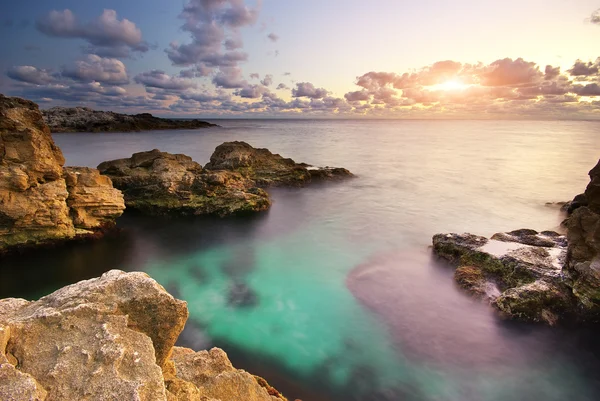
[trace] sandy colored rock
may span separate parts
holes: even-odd
[[[33,377],[18,370],[11,364],[6,363],[4,364],[0,364],[0,400],[7,401],[42,401],[47,400],[47,393],[44,389]]]
[[[293,159],[283,157],[278,154],[273,154],[267,149],[253,147],[245,142],[236,141],[222,143],[215,150],[205,168],[209,170],[227,170],[237,172],[246,177],[255,181],[259,187],[280,186],[302,186],[314,180],[333,180],[346,178],[354,176],[347,170],[342,168],[328,167],[316,167],[303,163],[296,163]]]
[[[101,163],[98,168],[102,174],[109,176],[116,187],[124,192],[126,206],[146,213],[155,215],[168,214],[193,215],[215,214],[221,216],[267,210],[271,203],[266,192],[256,187],[254,182],[237,173],[228,171],[204,171],[201,166],[186,155],[165,153],[156,149],[151,151],[137,153],[128,158]]]
[[[114,225],[117,218],[120,217],[125,209],[123,194],[119,190],[115,189],[109,177],[101,175],[98,170],[85,167],[64,167],[64,176],[69,194],[67,202],[75,227],[83,229],[92,230],[110,227]]]

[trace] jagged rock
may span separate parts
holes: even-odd
[[[124,192],[126,206],[151,214],[175,214],[191,215],[214,214],[222,216],[266,210],[270,205],[269,196],[262,190],[255,187],[254,182],[243,177],[239,174],[228,171],[204,171],[201,166],[186,155],[165,153],[156,149],[151,151],[136,153],[130,158],[111,161],[101,163],[98,168],[102,174],[109,176],[116,187]]]
[[[124,132],[150,130],[193,129],[212,127],[216,127],[217,125],[198,120],[175,120],[159,118],[155,117],[148,113],[132,115],[121,114],[112,112],[97,111],[84,107],[65,108],[63,107],[56,107],[43,111],[43,116],[51,131],[55,133],[68,132]]]
[[[460,266],[455,273],[455,279],[460,286],[475,295],[486,298],[496,307],[510,317],[524,320],[541,321],[553,324],[561,317],[571,314],[575,307],[575,301],[562,270],[566,257],[566,240],[564,236],[551,231],[539,232],[532,230],[523,229],[505,233],[497,233],[490,239],[470,234],[438,234],[433,237],[433,250],[437,255]]]
[[[570,216],[576,209],[583,206],[587,206],[587,200],[585,194],[577,194],[572,201],[566,202],[562,205],[561,210],[565,212]]]
[[[113,270],[99,278],[83,281],[63,288],[34,302],[11,298],[0,300],[0,399],[20,401],[96,400],[185,401],[267,401],[286,400],[283,396],[262,379],[234,368],[224,352],[219,349],[198,352],[173,346],[187,319],[188,313],[185,302],[175,299],[145,273],[129,273]]]
[[[64,176],[69,194],[67,202],[75,227],[88,230],[92,230],[108,228],[114,226],[116,219],[121,216],[125,208],[123,195],[120,190],[115,189],[109,177],[101,175],[98,170],[85,167],[64,167]]]
[[[236,141],[223,143],[216,148],[205,168],[209,170],[228,170],[237,172],[246,177],[255,181],[259,187],[278,186],[302,186],[314,180],[330,180],[346,178],[354,176],[347,170],[342,168],[322,167],[316,167],[303,163],[296,163],[293,159],[283,157],[278,154],[273,154],[267,149],[254,148],[245,142]]]
[[[588,208],[589,207],[594,213],[600,213],[600,159],[598,163],[589,173],[590,182],[586,188],[585,193],[584,192]]]

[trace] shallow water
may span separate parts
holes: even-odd
[[[267,378],[292,399],[317,400],[566,400],[596,400],[600,385],[597,372],[600,367],[600,348],[596,343],[597,329],[555,329],[500,321],[490,308],[462,294],[453,284],[451,267],[433,258],[428,248],[433,233],[466,231],[484,235],[520,228],[557,229],[563,215],[545,202],[566,201],[582,191],[588,180],[587,173],[600,157],[600,123],[589,122],[409,121],[220,121],[225,128],[189,131],[112,134],[54,134],[70,165],[95,166],[105,160],[129,156],[134,152],[152,149],[188,154],[204,165],[218,143],[239,139],[310,164],[348,167],[359,178],[341,183],[271,191],[275,203],[269,212],[250,218],[158,219],[129,214],[120,219],[121,233],[98,241],[0,260],[0,296],[38,297],[58,287],[115,268],[147,271],[176,296],[187,301],[191,316],[180,343],[197,348],[222,346],[236,365]]]

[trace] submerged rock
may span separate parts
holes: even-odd
[[[147,113],[132,115],[121,114],[113,112],[97,111],[84,107],[64,108],[66,107],[55,107],[43,111],[43,116],[51,131],[55,133],[70,132],[123,132],[153,130],[192,129],[215,127],[218,125],[199,120],[176,120],[159,118]]]
[[[106,400],[113,399],[151,401],[170,400],[176,401],[195,400],[232,401],[236,400],[263,401],[286,400],[280,394],[274,395],[255,377],[232,366],[223,350],[215,349],[198,352],[173,346],[184,326],[188,315],[185,302],[176,300],[145,273],[129,273],[113,270],[98,278],[80,282],[61,289],[35,302],[16,299],[0,299],[0,398],[4,400]]]
[[[71,179],[78,170],[63,170],[64,158],[61,151],[55,144],[36,104],[27,100],[0,95],[0,252],[17,246],[45,244],[60,240],[72,238],[77,234],[90,234],[90,230],[96,230],[111,224],[122,212],[124,208],[120,193],[113,188],[110,180],[100,179],[92,184],[90,179],[75,180]],[[86,171],[85,176],[90,177],[98,172]],[[64,178],[70,179],[68,184]]]
[[[237,141],[233,142],[225,142],[217,147],[211,157],[209,162],[204,168],[208,170],[225,170],[237,172],[243,176],[255,181],[259,187],[280,186],[302,186],[314,180],[333,180],[347,178],[354,175],[344,168],[322,167],[316,167],[303,163],[296,163],[293,159],[283,157],[278,154],[271,153],[268,149],[255,148],[244,142]]]
[[[124,192],[126,206],[153,215],[169,214],[193,215],[212,214],[221,216],[267,210],[270,205],[270,201],[265,191],[255,187],[254,182],[234,172],[226,171],[206,171],[188,156],[180,154],[172,154],[155,150],[137,153],[128,158],[104,162],[97,166],[101,173],[110,177],[116,187]]]
[[[561,316],[570,314],[574,307],[574,298],[567,285],[562,269],[567,253],[565,237],[555,232],[539,232],[532,230],[523,229],[505,233],[496,234],[489,239],[471,234],[438,234],[433,237],[433,250],[437,255],[459,265],[454,278],[461,287],[474,294],[489,299],[493,305],[510,317],[554,324]]]

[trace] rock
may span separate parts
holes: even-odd
[[[555,232],[547,231],[540,233],[533,230],[524,229],[503,233],[497,233],[489,239],[471,234],[438,234],[433,237],[433,248],[435,253],[459,266],[455,273],[455,279],[460,286],[472,294],[487,299],[504,314],[516,319],[538,321],[554,324],[561,318],[570,316],[575,308],[575,300],[562,269],[567,255],[566,241],[565,237]]]
[[[7,98],[0,94],[0,250],[27,243],[35,244],[74,236],[75,232],[66,201],[68,194],[65,182],[62,178],[62,168],[64,158],[59,148],[55,145],[35,103],[17,98]]]
[[[146,274],[138,272],[128,273],[112,270],[100,277],[70,285],[34,302],[11,298],[0,300],[0,400],[43,400],[47,401],[74,400],[209,401],[265,401],[286,400],[283,396],[262,379],[233,367],[224,351],[217,349],[198,352],[174,346],[188,316],[187,304],[174,298]]]
[[[132,115],[121,114],[112,112],[97,111],[84,107],[65,108],[63,107],[56,107],[43,111],[43,116],[51,131],[55,133],[66,132],[124,132],[150,130],[195,129],[201,128],[216,127],[217,125],[198,120],[175,120],[159,118],[155,117],[148,113]]]
[[[595,213],[600,213],[600,159],[598,163],[589,173],[590,181],[587,187],[584,194],[587,202],[587,206]]]
[[[293,160],[272,153],[267,149],[254,148],[245,142],[234,141],[236,142],[225,142],[217,147],[211,157],[209,162],[204,168],[208,170],[226,170],[236,172],[247,178],[254,180],[259,187],[278,186],[302,186],[314,180],[331,180],[347,178],[354,176],[347,170],[342,168],[322,167],[316,167],[303,163],[297,163]]]
[[[587,200],[585,194],[580,194],[575,196],[573,200],[569,202],[565,202],[561,209],[563,211],[570,215],[578,208],[583,206],[587,206]]]
[[[262,190],[255,187],[254,182],[232,171],[204,171],[201,166],[186,155],[165,153],[156,149],[151,151],[136,153],[131,158],[115,160],[101,163],[98,167],[101,173],[110,177],[115,187],[124,192],[126,206],[153,215],[171,214],[190,215],[214,214],[219,216],[262,211],[269,208],[270,202],[268,195]]]
[[[98,170],[85,167],[64,167],[64,176],[69,194],[67,202],[75,227],[87,230],[93,230],[109,228],[115,225],[115,220],[122,215],[125,208],[123,195],[120,190],[115,189],[109,177],[101,175]]]

